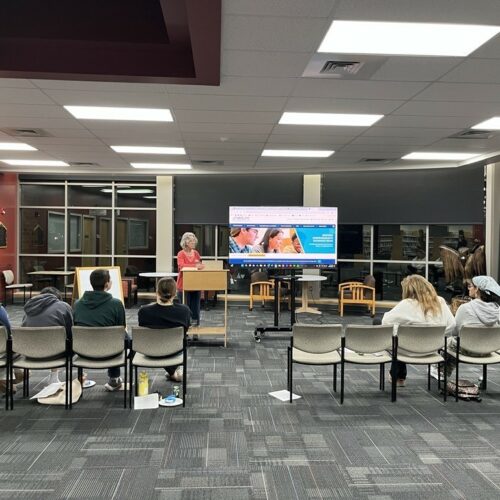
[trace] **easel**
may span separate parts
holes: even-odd
[[[295,306],[296,282],[298,278],[295,275],[295,270],[291,270],[291,274],[287,276],[274,276],[275,283],[273,308],[274,312],[274,322],[272,327],[257,327],[254,331],[255,342],[260,343],[262,334],[269,332],[291,332],[296,321]],[[279,326],[279,297],[280,281],[290,281],[290,291],[291,295],[290,302],[290,326]]]
[[[189,332],[194,335],[224,335],[224,347],[227,347],[227,290],[228,270],[206,270],[187,269],[183,269],[183,303],[185,303],[185,292],[194,291],[224,291],[224,326],[205,327],[201,326],[189,328]]]
[[[109,291],[117,298],[120,299],[122,303],[124,303],[123,292],[121,277],[121,268],[118,266],[98,266],[96,267],[79,267],[75,268],[75,272],[72,295],[72,304],[74,305],[77,300],[82,297],[83,293],[88,290],[92,290],[88,282],[88,278],[93,270],[100,269],[104,269],[109,271],[113,287],[113,291]]]

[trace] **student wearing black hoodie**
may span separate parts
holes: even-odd
[[[54,287],[47,287],[41,290],[40,294],[27,301],[24,307],[24,315],[21,326],[28,327],[65,326],[67,336],[70,337],[73,323],[73,316],[71,307],[66,302],[62,301],[61,295],[58,289]],[[59,370],[56,368],[51,370],[48,384],[60,382],[58,375]]]
[[[126,326],[125,311],[123,304],[120,300],[115,298],[108,292],[112,284],[109,271],[104,269],[95,269],[90,275],[90,281],[93,291],[85,291],[83,296],[75,303],[74,310],[74,324],[80,326],[96,327],[119,326]],[[106,390],[111,391],[115,391],[121,388],[123,381],[120,376],[120,367],[116,367],[108,369],[109,382],[105,385]]]

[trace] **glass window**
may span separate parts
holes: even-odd
[[[139,211],[129,210],[116,210],[115,225],[115,255],[156,255],[156,211],[144,210]]]
[[[174,256],[181,250],[180,243],[182,236],[185,232],[191,232],[195,234],[198,240],[197,251],[203,256],[215,256],[215,225],[191,225],[181,224],[175,226]]]
[[[115,185],[116,199],[116,207],[152,208],[156,208],[156,186],[152,185]]]
[[[440,260],[440,253],[439,246],[444,245],[456,250],[465,247],[469,248],[469,250],[474,249],[479,245],[484,244],[484,225],[429,225],[429,232],[430,237],[429,246],[429,260],[433,261]]]
[[[411,274],[419,274],[425,277],[425,264],[421,263],[417,266],[412,263],[389,264],[375,263],[373,275],[376,281],[376,288],[381,300],[401,300],[402,295],[401,288],[401,282],[403,278]]]
[[[35,290],[40,290],[47,286],[55,286],[63,291],[64,277],[56,276],[32,275],[27,274],[34,271],[64,271],[64,256],[58,256],[54,257],[48,256],[35,257],[25,256],[19,258],[20,266],[19,270],[20,274],[20,279],[22,283],[33,283]],[[67,278],[71,282],[71,278]]]
[[[229,255],[229,226],[218,226],[218,256],[225,257]]]
[[[320,293],[321,297],[337,297],[338,295],[339,272],[339,268],[343,263],[339,263],[337,267],[333,269],[326,269],[321,271],[321,275],[327,277],[326,281],[320,282],[321,291]]]
[[[112,266],[112,261],[111,257],[69,257],[67,261],[68,270],[73,270],[77,267],[84,267],[107,266]]]
[[[111,185],[85,185],[68,185],[68,206],[93,207],[111,207],[112,203],[112,194]]]
[[[42,206],[65,206],[65,189],[64,185],[27,184],[21,184],[20,188],[21,206],[33,206],[37,207]]]
[[[374,260],[425,260],[426,252],[426,226],[422,225],[374,225]]]
[[[111,255],[111,226],[112,222],[111,215],[111,210],[101,209],[78,209],[72,208],[68,210],[68,253],[74,254],[97,255],[102,254],[107,255]]]
[[[30,253],[47,254],[47,241],[48,209],[40,209],[20,209],[20,242],[21,246],[20,251],[22,253]]]
[[[137,278],[138,289],[142,291],[146,291],[155,292],[155,279],[152,279],[139,276],[140,273],[147,272],[156,272],[156,258],[136,258],[120,257],[115,259],[115,265],[120,266],[122,276],[129,276]]]
[[[444,269],[441,263],[438,263],[429,265],[428,278],[435,288],[439,296],[442,296],[448,302],[450,302],[452,297],[458,294],[467,294],[467,290],[462,287],[460,282],[452,284],[447,284],[445,277]]]
[[[358,259],[363,260],[370,259],[371,243],[371,225],[347,225],[343,224],[339,225],[338,244],[339,259]]]

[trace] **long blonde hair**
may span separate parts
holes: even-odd
[[[401,284],[402,288],[402,292],[403,299],[412,299],[417,301],[421,307],[424,313],[424,316],[438,316],[441,312],[441,305],[437,294],[434,288],[430,282],[422,276],[414,274],[404,278]]]

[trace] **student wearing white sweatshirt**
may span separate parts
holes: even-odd
[[[438,296],[432,284],[420,275],[415,274],[405,277],[401,283],[403,300],[396,305],[392,310],[384,314],[382,321],[382,325],[394,325],[396,330],[399,324],[421,324],[446,325],[445,335],[451,335],[455,328],[455,320],[448,306],[442,297]],[[398,361],[393,364],[391,371],[391,376],[396,378],[398,386],[404,386],[407,374],[406,364]]]

